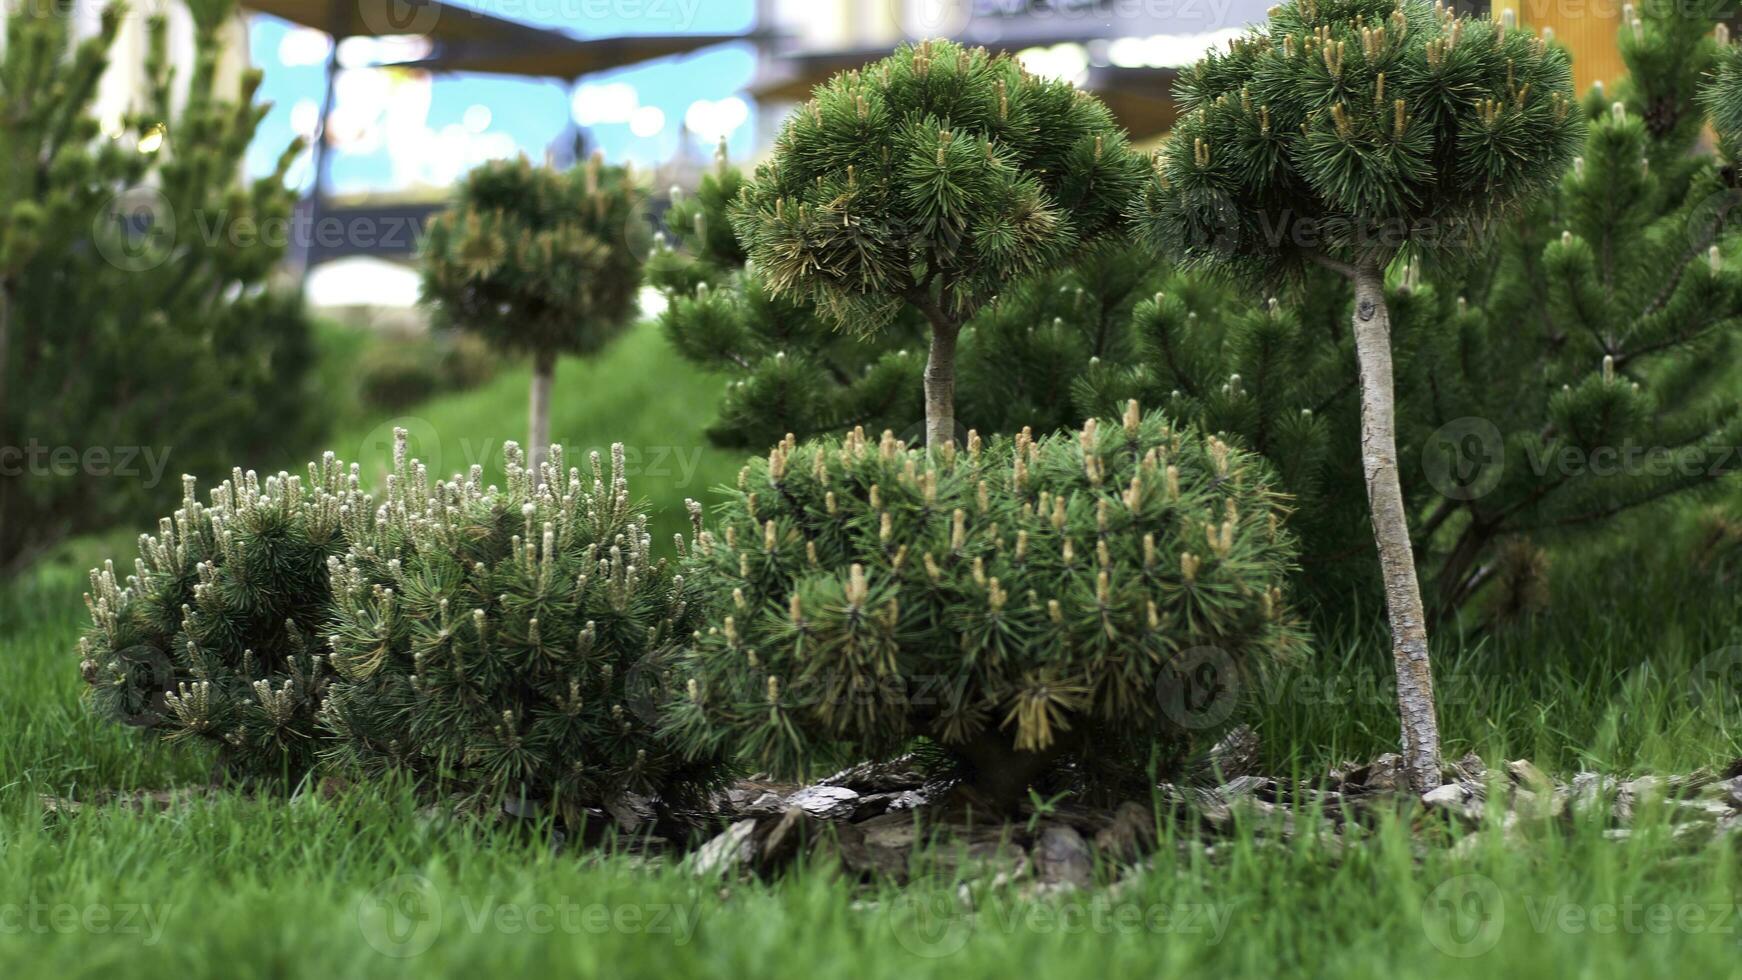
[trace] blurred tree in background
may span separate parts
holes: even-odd
[[[652,233],[642,215],[645,197],[628,168],[605,166],[597,153],[586,164],[566,172],[531,165],[526,159],[487,163],[471,172],[459,185],[449,210],[431,220],[421,256],[424,299],[432,305],[438,325],[474,331],[505,352],[532,354],[534,366],[530,397],[529,470],[537,475],[549,443],[549,400],[557,356],[563,353],[592,354],[634,323],[643,264]]]
[[[215,32],[232,9],[226,0],[194,2],[198,52],[179,111],[174,109],[165,20],[149,19],[148,88],[134,111],[100,126],[91,107],[125,10],[109,6],[96,36],[73,44],[68,17],[58,6],[26,6],[7,18],[7,45],[0,66],[0,419],[0,574],[12,570],[66,535],[151,513],[182,472],[213,472],[263,450],[312,438],[307,370],[312,357],[309,329],[298,299],[267,289],[268,276],[287,244],[294,194],[284,187],[284,173],[299,147],[287,149],[273,175],[246,185],[239,182],[241,159],[267,107],[252,104],[260,73],[247,72],[234,101],[225,97],[217,77]]]

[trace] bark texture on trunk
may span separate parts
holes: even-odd
[[[550,442],[549,423],[550,392],[553,382],[556,359],[555,353],[541,352],[535,356],[530,392],[530,407],[528,459],[533,475],[534,485],[542,485],[542,466],[546,459]]]
[[[1418,792],[1426,792],[1441,785],[1438,735],[1426,625],[1398,473],[1395,434],[1395,407],[1388,310],[1384,300],[1382,271],[1371,262],[1354,269],[1355,309],[1353,324],[1361,387],[1361,430],[1363,465],[1373,529],[1382,570],[1393,648],[1402,736],[1402,758],[1412,786]]]
[[[12,299],[11,292],[12,288],[10,280],[0,277],[0,414],[6,411],[9,376],[10,330],[11,305]]]
[[[924,376],[927,444],[928,448],[939,448],[955,439],[955,418],[954,407],[956,344],[960,326],[938,319],[932,321],[930,349]]]

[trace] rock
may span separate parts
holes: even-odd
[[[1402,759],[1397,753],[1385,753],[1365,765],[1351,770],[1343,780],[1346,788],[1372,793],[1394,793],[1407,788],[1408,784],[1402,770]]]
[[[1256,776],[1248,775],[1239,777],[1217,788],[1217,792],[1223,800],[1231,802],[1244,797],[1263,793],[1263,797],[1274,800],[1276,783],[1272,780]]]
[[[1254,773],[1258,761],[1260,742],[1255,732],[1249,725],[1240,725],[1218,740],[1192,772],[1193,781],[1210,781],[1227,780]]]
[[[867,762],[840,771],[820,781],[820,785],[843,787],[861,794],[890,793],[917,789],[925,783],[925,772],[912,754],[884,762]]]
[[[777,818],[764,818],[762,822],[768,823],[767,830],[763,833],[757,856],[758,870],[766,874],[785,866],[799,854],[814,822],[803,808],[791,807]]]
[[[910,812],[891,812],[860,822],[857,826],[866,842],[870,845],[903,852],[911,851],[919,837],[920,829],[914,814]]]
[[[1482,800],[1471,784],[1455,782],[1443,785],[1422,795],[1422,801],[1429,809],[1448,813],[1467,823],[1479,822],[1483,813]]]
[[[605,803],[604,808],[621,830],[631,833],[656,820],[657,813],[649,798],[635,794],[624,794]]]
[[[1156,841],[1156,824],[1154,815],[1147,807],[1127,800],[1118,807],[1110,824],[1095,835],[1095,849],[1110,859],[1124,863],[1133,863],[1140,860],[1154,849]]]
[[[1488,772],[1486,765],[1481,758],[1472,752],[1453,762],[1442,767],[1444,777],[1446,782],[1462,781],[1481,782],[1486,779]]]
[[[1074,828],[1061,824],[1050,824],[1043,829],[1032,855],[1037,874],[1042,883],[1064,885],[1086,889],[1093,881],[1093,860],[1087,844]]]
[[[732,824],[728,829],[702,846],[686,858],[683,866],[697,877],[719,877],[745,867],[755,855],[754,837],[758,822],[754,819],[745,819]]]
[[[1580,772],[1574,776],[1572,783],[1563,790],[1566,795],[1566,801],[1575,815],[1581,816],[1591,813],[1593,809],[1606,806],[1609,799],[1616,790],[1616,782],[1613,777],[1591,772]]]
[[[928,801],[928,795],[922,790],[902,790],[862,795],[852,820],[863,821],[883,814],[897,812],[906,812],[925,805]]]
[[[811,816],[821,819],[846,819],[852,817],[857,810],[861,798],[858,792],[844,787],[825,785],[817,785],[802,789],[785,798],[785,807],[800,807]]]
[[[787,784],[778,784],[755,780],[742,780],[727,788],[723,794],[716,798],[717,808],[721,814],[729,818],[768,815],[777,815],[784,812],[786,796],[798,788]]]
[[[834,856],[844,870],[857,877],[865,879],[887,878],[899,881],[908,877],[908,853],[868,843],[864,834],[855,823],[836,822],[827,825],[826,832],[818,835],[811,852],[816,857]]]
[[[1534,793],[1540,794],[1553,792],[1554,782],[1529,760],[1521,759],[1508,762],[1506,766],[1507,773],[1512,783]]]

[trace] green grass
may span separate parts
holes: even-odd
[[[100,792],[204,786],[210,763],[198,754],[147,745],[85,712],[75,663],[85,569],[106,555],[129,558],[131,533],[74,542],[0,590],[0,977],[320,977],[560,975],[857,978],[1179,975],[1483,976],[1735,975],[1742,930],[1737,844],[1687,845],[1650,823],[1623,842],[1604,839],[1601,826],[1524,827],[1511,842],[1488,830],[1469,843],[1387,822],[1359,845],[1298,838],[1284,844],[1251,825],[1211,850],[1177,846],[1181,827],[1162,827],[1169,843],[1132,885],[1088,895],[1027,899],[979,888],[968,916],[948,873],[916,857],[925,885],[906,891],[856,888],[820,866],[766,884],[704,882],[621,855],[554,848],[538,833],[489,830],[429,816],[403,788],[375,786],[287,800],[222,793],[164,812],[139,813],[114,803],[46,813],[41,796],[94,800]],[[1678,562],[1680,542],[1643,518],[1631,546],[1571,548],[1557,558],[1555,612],[1533,624],[1487,636],[1439,635],[1436,656],[1448,752],[1478,751],[1492,762],[1528,755],[1549,771],[1681,771],[1742,756],[1737,715],[1698,697],[1691,680],[1742,642],[1736,597]],[[553,432],[572,448],[622,441],[643,451],[635,491],[650,498],[665,537],[682,526],[681,502],[731,478],[741,460],[701,444],[719,383],[678,363],[651,328],[637,330],[595,363],[563,362],[554,399]],[[1349,630],[1247,695],[1270,765],[1305,774],[1390,749],[1396,737],[1383,635]],[[482,461],[499,478],[498,442],[524,430],[526,371],[521,367],[472,392],[440,398],[409,414],[411,428],[444,472]],[[383,459],[393,423],[354,423],[329,444],[347,458]],[[669,476],[650,472],[664,446]]]

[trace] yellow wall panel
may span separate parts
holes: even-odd
[[[1566,46],[1572,55],[1576,91],[1582,95],[1595,81],[1602,81],[1610,88],[1626,71],[1617,46],[1617,32],[1621,26],[1623,3],[1619,0],[1497,0],[1492,6],[1494,16],[1498,18],[1506,8],[1514,11],[1520,26],[1539,32],[1544,28],[1551,28],[1557,41]]]

